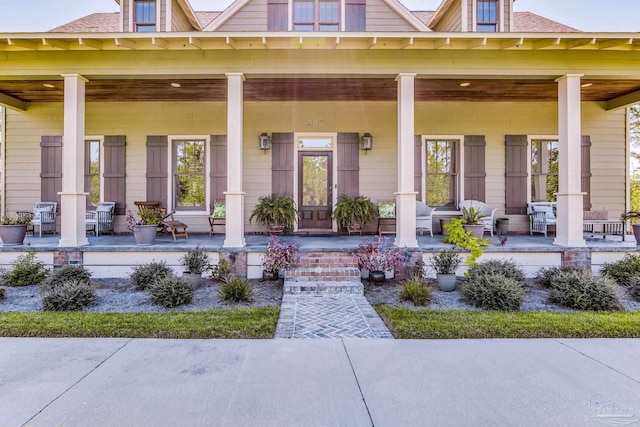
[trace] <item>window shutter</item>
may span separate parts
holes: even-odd
[[[422,139],[421,135],[415,135],[414,140],[414,189],[417,193],[417,200],[422,201]]]
[[[592,206],[591,201],[591,188],[590,183],[592,174],[591,173],[590,153],[591,145],[591,141],[590,136],[582,136],[581,149],[581,191],[586,193],[583,197],[583,210],[590,210]]]
[[[41,147],[41,201],[56,201],[60,207],[60,197],[59,193],[62,192],[62,136],[42,136],[40,145]]]
[[[211,135],[210,140],[210,198],[212,203],[216,200],[225,200],[225,193],[227,190],[227,142],[226,135]]]
[[[125,168],[126,162],[126,137],[122,135],[118,136],[105,136],[103,145],[104,163],[103,179],[104,187],[104,201],[112,201],[116,203],[115,210],[115,215],[124,215],[126,208],[126,172]]]
[[[146,178],[147,194],[146,196],[148,201],[159,201],[162,205],[168,209],[167,202],[167,196],[168,174],[167,170],[168,164],[168,136],[148,136],[146,144],[147,150],[147,169]]]
[[[528,202],[527,198],[529,181],[528,176],[527,154],[528,142],[526,135],[505,135],[506,153],[506,170],[505,185],[506,189],[505,198],[505,214],[510,215],[526,215]]]
[[[338,163],[337,168],[338,178],[337,187],[338,195],[345,194],[352,197],[359,196],[359,133],[338,133],[337,140],[337,149]]]
[[[272,192],[276,194],[293,196],[293,186],[294,180],[293,173],[294,151],[294,133],[272,133]]]
[[[288,31],[288,0],[268,0],[267,4],[268,22],[268,31]]]
[[[366,0],[345,0],[345,31],[366,31]]]
[[[485,180],[486,182],[485,157],[486,140],[484,135],[464,136],[464,199],[471,200],[485,201],[486,197]]]

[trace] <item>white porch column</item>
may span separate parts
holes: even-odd
[[[243,176],[243,87],[244,75],[240,73],[227,73],[228,85],[227,110],[227,189],[225,193],[226,199],[226,234],[223,246],[227,248],[244,247],[246,243],[244,237],[244,207]]]
[[[62,153],[63,174],[62,179],[61,206],[61,237],[58,244],[59,247],[70,247],[88,245],[85,222],[87,194],[84,190],[84,181],[85,161],[84,157],[85,145],[84,141],[85,131],[85,85],[88,80],[78,74],[63,74],[64,82],[64,129]]]
[[[415,131],[414,118],[414,82],[416,74],[412,73],[401,73],[396,77],[397,85],[398,107],[397,111],[398,131],[398,190],[395,194],[396,198],[396,236],[395,245],[401,247],[418,247],[416,236],[416,197],[417,193],[414,188],[414,135]]]
[[[581,190],[581,74],[569,74],[557,79],[558,87],[558,95],[559,171],[558,175],[559,189],[557,196],[557,216],[556,237],[553,243],[561,246],[580,247],[585,246],[583,235],[583,194]]]

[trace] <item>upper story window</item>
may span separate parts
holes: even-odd
[[[339,0],[294,0],[293,19],[293,31],[340,31],[340,5]]]
[[[477,0],[477,20],[476,31],[481,32],[498,32],[498,0]]]
[[[134,27],[136,32],[156,32],[156,0],[134,0]]]
[[[267,0],[268,20],[268,31],[356,31],[366,31],[366,0]]]

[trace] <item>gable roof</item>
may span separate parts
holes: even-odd
[[[526,12],[514,12],[514,31],[521,32],[550,32],[554,33],[565,32],[580,32],[580,30],[574,28],[530,12],[524,11]]]
[[[120,31],[120,15],[118,11],[113,13],[96,13],[80,18],[68,23],[50,30],[50,32],[101,32],[116,32]]]

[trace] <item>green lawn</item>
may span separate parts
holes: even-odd
[[[27,313],[15,312],[0,313],[0,336],[5,337],[122,337],[147,338],[273,338],[279,314],[279,307],[271,306],[267,307],[213,310],[198,312],[142,313],[103,313],[81,312],[31,312]]]
[[[374,307],[397,338],[410,339],[446,339],[469,338],[615,338],[640,338],[640,312],[615,312],[611,313],[593,312],[575,312],[569,313],[547,312],[504,312],[441,310],[420,310],[382,305]]]

